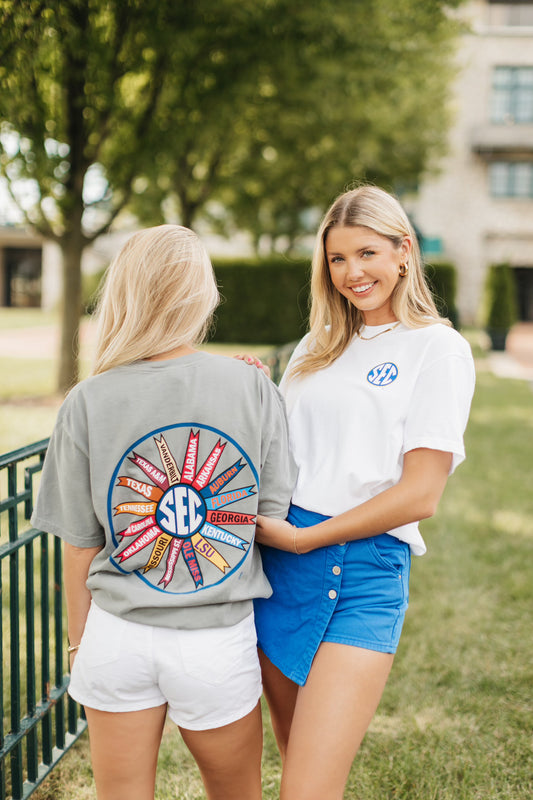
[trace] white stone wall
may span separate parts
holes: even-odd
[[[533,266],[533,199],[517,198],[495,198],[490,195],[488,161],[473,150],[472,144],[480,127],[489,125],[492,70],[494,66],[533,66],[533,28],[488,28],[489,12],[488,3],[478,0],[467,4],[464,15],[471,20],[471,32],[461,37],[457,54],[459,71],[454,90],[455,121],[449,136],[449,152],[439,165],[440,173],[423,181],[417,196],[408,198],[404,203],[425,236],[442,238],[444,246],[443,259],[452,261],[458,269],[458,306],[461,320],[466,323],[479,320],[484,281],[489,264],[506,259],[515,266]],[[533,140],[532,136],[530,158],[533,159]],[[533,126],[528,125],[526,133],[533,132]],[[503,155],[495,160],[508,160]],[[506,136],[505,125],[501,135]]]

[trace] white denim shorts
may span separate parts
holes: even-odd
[[[114,712],[131,712],[168,704],[168,715],[178,726],[192,730],[205,730],[220,727],[244,717],[254,709],[261,695],[262,687],[253,613],[235,625],[228,627],[180,630],[140,624],[122,619],[103,610],[92,602],[81,643],[73,664],[69,693],[74,700],[93,709]]]

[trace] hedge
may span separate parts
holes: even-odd
[[[301,338],[306,330],[308,315],[309,261],[290,261],[285,258],[272,259],[227,261],[214,260],[213,264],[222,298],[222,302],[215,314],[215,332],[211,338],[215,341],[234,343],[282,344]]]
[[[307,329],[308,315],[310,268],[310,260],[290,260],[282,257],[263,259],[212,260],[222,299],[221,303],[216,312],[211,340],[228,343],[281,345],[301,338]],[[456,271],[453,264],[441,262],[425,266],[426,274],[440,313],[449,318],[457,329],[458,313],[455,303],[456,289]],[[94,309],[95,291],[102,277],[102,271],[84,280],[84,304],[90,314]]]
[[[216,331],[212,339],[216,341],[263,344],[264,343],[281,344],[298,339],[305,333],[308,317],[309,277],[310,265],[308,261],[288,261],[284,259],[261,260],[215,261],[214,265],[221,292],[224,299],[216,314]],[[439,311],[444,316],[448,317],[455,328],[459,327],[459,317],[456,305],[456,269],[452,263],[440,262],[426,266],[426,275]]]

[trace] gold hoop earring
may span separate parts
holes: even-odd
[[[400,277],[404,277],[407,275],[408,271],[409,268],[407,263],[405,263],[399,265],[399,275]]]

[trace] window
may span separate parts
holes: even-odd
[[[533,162],[494,162],[489,166],[490,188],[492,197],[514,197],[533,198]]]
[[[529,123],[533,122],[533,67],[495,67],[493,73],[491,118],[493,123]]]
[[[506,2],[489,0],[489,24],[493,27],[512,27],[533,26],[533,4],[531,1],[527,2],[514,2],[513,0]]]
[[[41,303],[42,252],[40,248],[4,248],[4,297],[0,301],[0,305],[4,304],[8,306],[19,307],[38,307]]]

